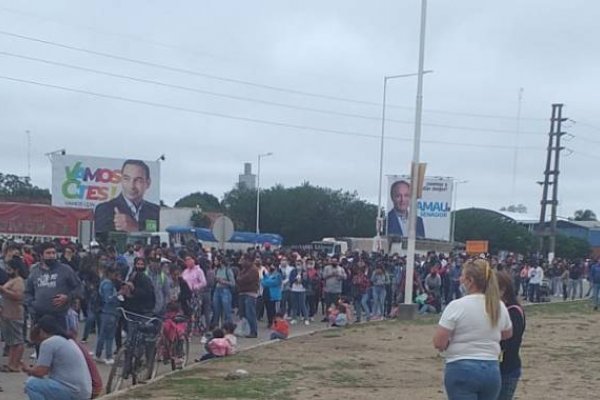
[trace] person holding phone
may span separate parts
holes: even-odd
[[[45,315],[53,315],[65,330],[66,328],[66,317],[71,303],[74,298],[81,298],[83,291],[82,285],[77,275],[70,266],[60,263],[57,258],[57,254],[55,244],[51,242],[45,242],[40,246],[41,260],[38,264],[32,266],[30,274],[26,282],[25,289],[25,303],[32,316],[33,322],[36,323],[39,319]]]

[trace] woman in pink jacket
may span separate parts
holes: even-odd
[[[201,312],[202,308],[201,301],[201,292],[207,285],[207,281],[204,272],[196,262],[195,257],[189,255],[184,258],[185,268],[181,275],[181,276],[186,282],[192,292],[191,307],[195,333],[200,333],[201,321]],[[207,320],[204,326],[207,326],[208,322]]]

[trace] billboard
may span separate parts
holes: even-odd
[[[450,237],[451,211],[453,184],[453,178],[425,177],[422,198],[418,200],[417,239],[432,239],[448,241]],[[388,179],[388,190],[386,234],[404,237],[408,236],[408,212],[410,208],[410,184],[411,180],[409,175],[390,175]]]
[[[70,155],[54,155],[52,159],[52,206],[94,209],[95,232],[122,231],[126,232],[143,231],[157,231],[159,225],[160,205],[159,183],[160,173],[160,165],[158,161],[145,161],[134,159],[123,159]]]

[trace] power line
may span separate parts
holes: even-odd
[[[168,65],[102,52],[57,42],[14,33],[0,30],[0,35],[21,39],[70,50],[132,63],[179,73],[187,74],[229,83],[234,83],[274,91],[329,100],[364,105],[381,107],[380,103],[368,101],[335,96],[299,90],[286,88],[239,79],[220,76]],[[506,116],[437,110],[428,109],[426,112],[482,118],[490,118],[514,120],[516,117]],[[388,106],[401,109],[411,110],[414,108],[408,106],[390,105]],[[529,118],[522,117],[521,119],[539,121],[546,120],[539,118]]]
[[[341,112],[310,107],[292,105],[283,103],[242,96],[232,95],[180,85],[172,84],[166,82],[148,79],[85,67],[72,64],[59,62],[41,58],[22,55],[10,52],[0,51],[0,55],[66,68],[93,73],[116,78],[129,80],[140,83],[150,84],[180,90],[235,100],[256,103],[265,105],[318,113],[381,122],[380,117],[372,117],[367,115]],[[514,131],[490,128],[481,128],[466,126],[460,126],[432,123],[423,123],[423,125],[438,128],[479,132],[484,131],[494,133],[507,134],[515,134]],[[412,125],[412,121],[392,119],[386,119],[386,122],[391,122]],[[521,133],[538,136],[543,133],[530,131]]]
[[[282,122],[259,119],[201,110],[155,102],[96,92],[29,80],[0,75],[0,79],[15,82],[22,83],[65,91],[108,99],[144,105],[153,107],[222,118],[265,125],[269,125],[306,131],[321,132],[340,135],[380,139],[379,135],[356,132],[306,126]],[[485,145],[470,143],[463,143],[435,140],[423,140],[424,143],[469,147],[507,149],[513,150],[513,146],[490,144]],[[400,141],[412,141],[412,138],[407,138],[392,136],[389,139]],[[544,150],[541,148],[530,146],[522,149],[537,150]]]

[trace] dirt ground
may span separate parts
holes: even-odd
[[[402,399],[421,400],[446,398],[443,387],[443,360],[432,347],[431,340],[437,319],[429,318],[410,322],[390,321],[357,325],[345,329],[331,330],[247,351],[235,356],[200,365],[118,397],[127,400],[150,398],[165,400],[208,399],[274,399],[315,400]],[[599,398],[598,385],[600,381],[600,313],[592,311],[588,303],[578,303],[540,305],[527,308],[528,325],[522,351],[524,373],[515,398],[530,400],[564,399],[585,400]],[[241,380],[225,380],[226,374],[239,368],[249,371],[249,377]]]

